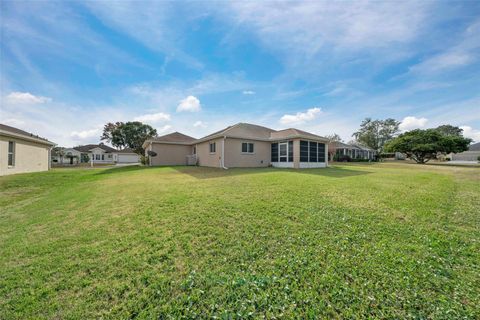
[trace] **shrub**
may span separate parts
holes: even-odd
[[[148,165],[149,163],[149,157],[147,156],[142,155],[140,158],[141,160],[141,164],[144,165]]]

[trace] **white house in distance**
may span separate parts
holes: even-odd
[[[42,171],[47,171],[50,167],[50,152],[55,143],[48,140],[16,128],[0,124],[0,176],[20,173],[24,173]]]
[[[71,165],[75,165],[81,163],[106,164],[114,164],[118,163],[121,164],[136,163],[140,162],[140,156],[130,149],[117,150],[102,143],[98,144],[92,144],[64,149],[63,156],[56,154],[52,155],[52,159],[56,164]]]

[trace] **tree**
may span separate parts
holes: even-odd
[[[116,148],[130,148],[139,154],[144,154],[144,150],[142,146],[145,140],[155,137],[157,134],[156,130],[149,125],[138,122],[118,122],[114,123],[107,123],[104,127],[103,133],[100,139],[106,141]]]
[[[401,152],[418,163],[423,164],[429,161],[429,160],[437,158],[438,154],[456,153],[468,150],[468,146],[472,141],[471,139],[456,135],[449,135],[443,134],[436,129],[425,129],[427,130],[416,129],[402,134],[388,143],[385,147],[386,151],[395,152]]]
[[[53,151],[52,154],[56,154],[59,158],[60,160],[60,164],[63,164],[63,160],[66,153],[66,152],[64,147],[54,147],[52,151]]]
[[[341,142],[343,141],[339,135],[335,133],[326,136],[326,137],[328,140],[328,150],[329,160],[332,161],[336,153],[337,146],[337,142]]]
[[[449,125],[441,125],[434,129],[436,130],[442,134],[446,135],[457,136],[462,136],[463,134],[463,129],[460,128],[455,126]]]
[[[374,150],[378,153],[382,152],[385,144],[396,136],[399,131],[399,122],[394,119],[390,118],[383,120],[372,120],[371,118],[367,118],[361,122],[359,130],[352,135],[359,143],[368,147]]]

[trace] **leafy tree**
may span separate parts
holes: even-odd
[[[441,133],[445,135],[460,136],[462,136],[463,132],[463,129],[460,128],[455,126],[449,125],[441,125],[434,129]]]
[[[342,142],[342,140],[340,136],[338,134],[334,133],[325,137],[328,139],[328,153],[330,162],[333,159],[336,153],[336,143],[338,142]]]
[[[60,164],[63,164],[63,160],[66,153],[65,149],[66,148],[57,146],[58,147],[55,147],[51,150],[53,151],[52,154],[56,154],[59,158],[60,160]]]
[[[144,141],[157,135],[156,129],[153,128],[149,125],[138,122],[117,122],[115,123],[107,123],[104,127],[103,133],[100,139],[106,141],[116,148],[130,148],[139,154],[145,154],[142,145]]]
[[[374,150],[378,153],[382,152],[385,144],[392,139],[398,134],[399,130],[399,122],[394,119],[390,118],[383,120],[372,120],[371,118],[367,118],[361,122],[359,130],[352,135],[359,143],[368,147]]]
[[[418,163],[423,164],[432,159],[436,158],[438,154],[456,153],[468,150],[468,146],[472,141],[471,139],[456,135],[449,135],[443,134],[436,129],[425,129],[427,130],[416,129],[402,134],[388,143],[385,148],[386,151],[395,152],[401,152]]]

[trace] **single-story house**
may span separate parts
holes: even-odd
[[[63,156],[58,154],[53,154],[52,157],[53,161],[58,164],[67,164],[74,165],[80,163],[107,164],[124,163],[140,163],[140,156],[132,150],[128,148],[121,150],[117,150],[102,143],[98,144],[92,144],[63,149]]]
[[[337,158],[343,156],[347,156],[352,159],[356,159],[373,160],[376,154],[376,151],[370,148],[363,146],[359,144],[347,144],[340,142],[335,142],[336,150],[336,154]]]
[[[54,148],[51,153],[51,156],[53,164],[64,165],[78,165],[81,161],[81,153],[73,148],[66,148],[60,151],[61,150],[56,150],[56,148]]]
[[[451,160],[458,161],[471,161],[478,162],[478,157],[480,157],[480,141],[479,143],[471,144],[469,147],[468,151],[465,151],[460,153],[454,154],[450,154],[449,157]]]
[[[50,153],[55,143],[48,140],[19,129],[2,124],[0,124],[0,176],[21,173],[44,171],[49,170],[50,166]]]
[[[256,125],[245,123],[238,123],[199,139],[194,138],[178,132],[146,140],[143,145],[151,166],[196,164],[202,166],[223,168],[244,167],[265,167],[269,166],[291,168],[311,168],[326,167],[328,163],[328,140],[323,137],[297,129],[292,128],[279,131]]]

